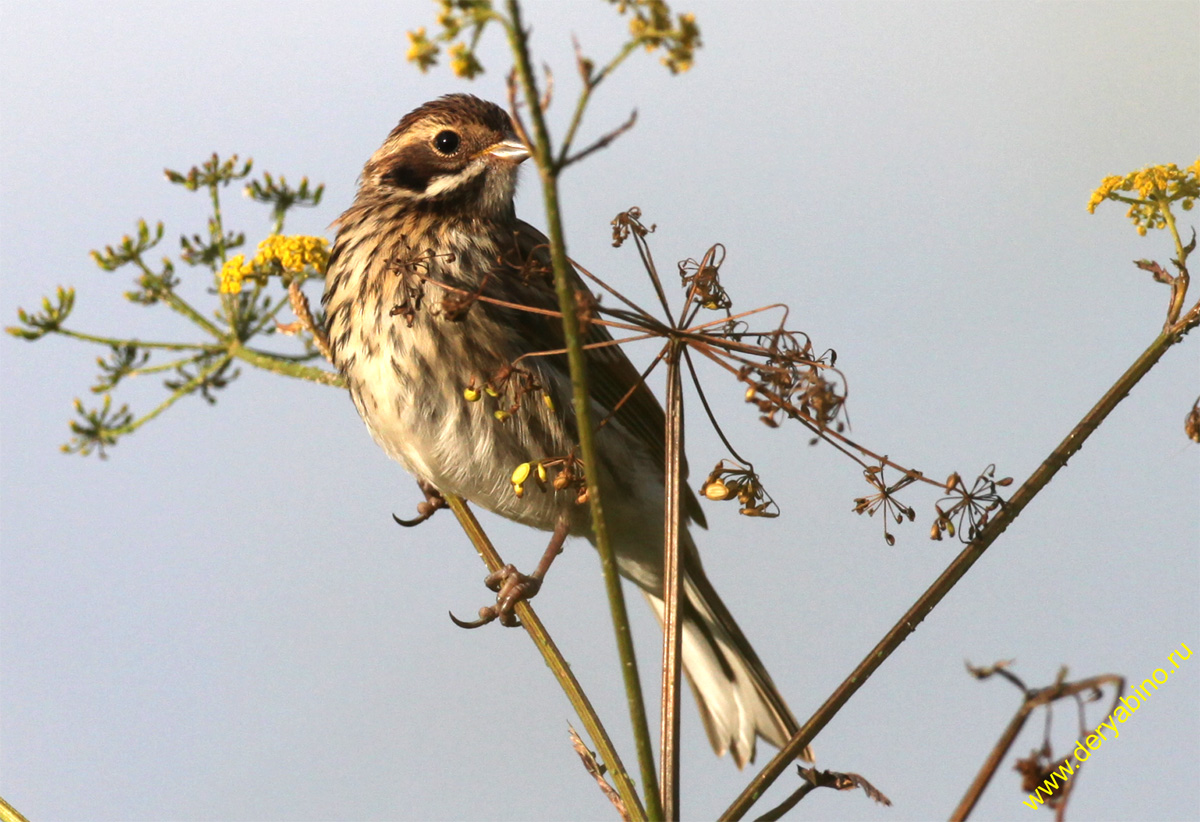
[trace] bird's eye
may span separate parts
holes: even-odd
[[[438,152],[444,155],[449,156],[455,153],[458,149],[460,145],[460,137],[456,132],[449,130],[444,130],[437,134],[434,139],[434,146]]]

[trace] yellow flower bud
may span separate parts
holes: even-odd
[[[702,490],[704,494],[708,499],[716,501],[728,500],[736,493],[731,489],[720,479],[717,479],[705,484]]]
[[[506,420],[511,416],[508,411],[502,409],[498,409],[493,412],[493,416],[498,420],[502,422]]]
[[[554,402],[552,398],[549,394],[543,394],[543,401],[547,408],[552,412],[556,410]]]
[[[517,466],[513,472],[510,480],[513,485],[519,485],[525,482],[530,475],[532,468],[531,463],[525,462]]]
[[[481,395],[479,391],[471,386],[463,390],[463,397],[469,402],[475,402],[479,400]]]

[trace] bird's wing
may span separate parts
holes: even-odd
[[[665,414],[658,401],[620,346],[611,345],[587,350],[589,386],[593,399],[609,413],[629,394],[614,414],[615,419],[641,441],[663,472],[665,453]],[[515,274],[510,269],[505,276],[528,278],[528,287],[520,289],[528,304],[557,311],[559,307],[553,283],[548,240],[541,232],[520,220],[515,236],[519,260],[536,260],[538,270]],[[564,349],[565,343],[560,320],[548,317],[546,323],[534,323],[540,338],[530,342],[544,350]],[[687,514],[702,527],[706,527],[705,517],[693,492],[685,486],[683,495]],[[613,340],[607,327],[594,322],[589,324],[584,339],[585,345]],[[568,369],[566,357],[546,357],[546,365],[564,370]],[[575,287],[588,295],[591,291],[572,267],[570,273]]]

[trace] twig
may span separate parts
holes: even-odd
[[[562,160],[558,168],[563,169],[586,158],[593,153],[606,147],[623,134],[631,129],[636,124],[637,114],[636,108],[624,123],[607,133],[579,152]]]
[[[580,757],[587,771],[595,779],[602,791],[614,806],[622,819],[628,822],[630,818],[627,810],[619,794],[608,782],[605,778],[603,765],[597,761],[593,752],[588,749],[575,730],[569,726],[569,733],[574,749]]]
[[[599,718],[567,662],[560,652],[528,601],[522,600],[515,605],[515,612],[521,624],[529,634],[575,709],[613,778],[632,819],[643,821],[646,817],[635,788]],[[447,504],[457,517],[461,526],[471,540],[490,572],[500,571],[505,564],[463,499],[451,494],[443,494]]]
[[[804,782],[784,802],[757,818],[756,822],[773,822],[781,818],[813,790],[823,787],[839,790],[852,790],[860,787],[869,798],[885,806],[892,806],[890,799],[859,774],[828,771],[818,771],[814,768],[805,768],[797,765],[797,770]]]

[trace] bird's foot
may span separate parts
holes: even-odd
[[[506,627],[519,627],[521,623],[515,614],[515,607],[519,602],[530,599],[538,593],[542,584],[542,579],[536,575],[532,576],[521,573],[510,563],[500,570],[489,574],[485,579],[485,584],[492,590],[498,592],[495,605],[480,607],[478,619],[471,621],[463,621],[450,614],[452,621],[461,628],[477,628],[497,620]]]

